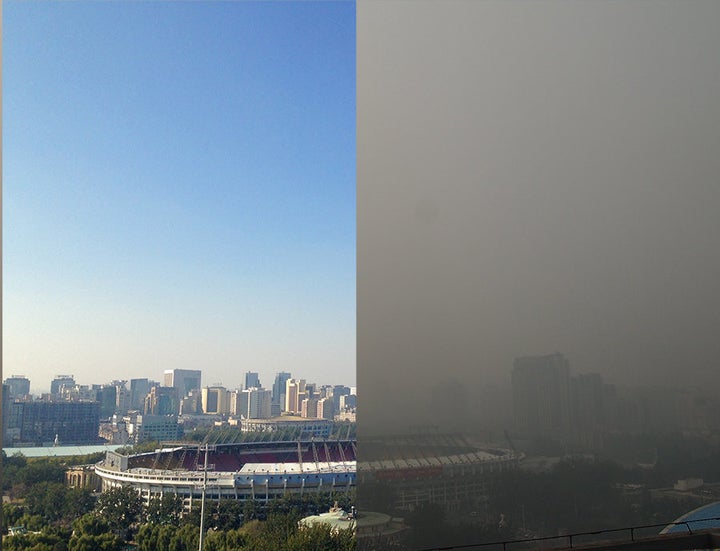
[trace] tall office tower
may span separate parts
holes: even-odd
[[[251,388],[261,388],[261,384],[260,382],[258,373],[254,372],[246,372],[245,377],[245,383],[244,388],[248,389]]]
[[[24,375],[14,375],[8,378],[3,382],[8,386],[9,396],[13,398],[25,396],[30,394],[30,381]]]
[[[144,415],[176,415],[179,411],[179,402],[176,389],[172,387],[167,387],[153,386],[145,399]]]
[[[130,398],[129,409],[134,410],[143,411],[146,397],[150,390],[149,380],[145,377],[140,379],[130,379]]]
[[[183,398],[192,390],[201,388],[201,370],[170,369],[164,371],[164,386],[175,388],[179,399]]]
[[[112,384],[110,385],[103,385],[95,389],[95,400],[100,402],[100,415],[103,419],[111,417],[116,412],[117,402],[117,387]]]
[[[343,411],[343,410],[356,408],[356,395],[351,394],[347,395],[340,396],[340,410]]]
[[[202,413],[202,394],[200,390],[191,390],[180,402],[180,415],[193,415]]]
[[[336,415],[340,410],[340,397],[346,395],[350,395],[350,388],[346,386],[342,385],[335,385],[333,388],[332,393],[334,412]]]
[[[13,401],[10,396],[10,390],[9,385],[2,383],[2,399],[0,403],[2,410],[2,432],[0,433],[1,437],[2,446],[7,447],[12,446],[12,438],[8,430],[10,420],[11,408]]]
[[[130,407],[130,401],[131,393],[124,384],[120,385],[116,385],[116,411],[122,415],[126,414]]]
[[[304,399],[306,381],[303,379],[298,380],[294,379],[288,379],[286,382],[286,411],[292,413],[300,413],[301,400]]]
[[[305,390],[306,398],[317,398],[317,384],[313,383],[307,383],[305,387]]]
[[[242,391],[247,394],[247,418],[252,419],[265,419],[271,417],[272,393],[269,389],[251,388]]]
[[[296,413],[297,402],[298,394],[298,381],[292,378],[286,381],[286,398],[285,411],[291,413]]]
[[[36,401],[32,402],[14,402],[10,404],[10,414],[7,424],[7,431],[5,437],[5,445],[29,445],[46,446],[51,445],[57,439],[58,443],[68,445],[95,444],[100,440],[99,436],[100,403],[96,402],[89,402]]]
[[[230,414],[237,417],[248,418],[249,410],[249,393],[245,390],[235,390],[231,392],[230,399]]]
[[[278,412],[285,409],[286,382],[291,378],[291,374],[286,372],[278,372],[276,375],[272,390],[272,403],[276,408]]]
[[[136,444],[147,441],[159,441],[176,440],[183,437],[182,425],[179,424],[176,416],[168,415],[157,416],[153,415],[138,415],[135,421],[135,427],[133,440]]]
[[[215,387],[206,387],[202,389],[202,405],[203,413],[208,414],[226,414],[230,413],[230,393],[226,388],[217,386]]]
[[[514,362],[512,373],[513,405],[516,426],[519,431],[531,436],[550,436],[563,437],[569,434],[571,427],[570,381],[568,360],[562,355],[557,353],[550,355],[518,358]]]
[[[318,400],[313,398],[306,398],[302,400],[301,407],[301,417],[308,418],[318,418]]]
[[[73,376],[69,375],[58,375],[52,380],[51,384],[50,393],[53,395],[60,395],[62,387],[68,387],[66,388],[74,387],[76,384]]]
[[[238,409],[239,401],[238,397],[240,392],[243,392],[239,389],[229,390],[229,414],[232,418],[238,416]]]
[[[322,398],[318,400],[317,405],[317,417],[319,418],[332,420],[334,417],[334,407],[332,397],[328,398]]]

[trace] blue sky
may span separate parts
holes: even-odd
[[[239,386],[246,370],[258,371],[266,386],[280,369],[321,384],[355,384],[355,5],[349,2],[242,2],[24,3],[9,1],[3,9],[4,375],[26,374],[35,392],[45,390],[56,373],[73,374],[81,385],[144,376],[160,380],[164,368],[202,368],[205,382]]]

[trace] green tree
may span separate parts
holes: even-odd
[[[122,551],[124,548],[124,542],[122,538],[115,534],[109,533],[97,535],[79,534],[81,535],[74,534],[70,539],[68,546],[68,551]]]
[[[4,503],[3,506],[3,521],[5,527],[16,526],[19,520],[25,512],[25,507],[10,503]]]
[[[214,508],[211,523],[212,527],[218,530],[226,531],[239,528],[243,524],[244,504],[236,500],[228,499],[224,499],[217,502]]]
[[[176,529],[170,541],[168,551],[194,551],[198,548],[199,532],[197,527],[185,524]]]
[[[155,524],[178,524],[182,513],[183,505],[183,501],[181,497],[173,494],[165,494],[161,496],[155,496],[151,498],[145,512],[145,517],[147,522]]]
[[[130,486],[123,486],[104,492],[99,496],[96,504],[95,511],[107,519],[111,529],[115,532],[120,534],[127,535],[129,530],[134,523],[138,522],[143,509],[142,504],[142,500],[138,492]]]
[[[64,551],[67,549],[66,538],[66,534],[51,533],[43,531],[39,533],[29,533],[20,535],[4,537],[2,543],[2,548],[6,551]]]
[[[68,490],[65,496],[66,502],[64,508],[63,520],[71,520],[80,517],[93,510],[95,505],[95,498],[89,488],[73,488]]]
[[[18,472],[20,481],[29,486],[42,482],[49,482],[64,483],[66,467],[62,464],[56,461],[52,461],[46,458],[39,458],[27,463],[25,467]]]
[[[246,500],[243,504],[243,512],[242,510],[243,519],[245,522],[258,519],[262,508],[258,502],[254,500]]]
[[[86,513],[75,521],[73,524],[73,530],[75,533],[89,535],[98,535],[110,532],[111,530],[110,524],[107,519],[95,513]]]
[[[29,513],[35,515],[39,515],[45,519],[47,523],[54,523],[62,518],[68,492],[68,490],[62,483],[43,481],[32,485],[29,490],[26,497],[26,503]]]
[[[332,530],[330,526],[320,524],[310,527],[298,529],[288,540],[285,549],[288,551],[355,551],[357,542],[352,529],[345,529],[337,531]]]

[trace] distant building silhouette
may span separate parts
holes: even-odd
[[[561,354],[557,353],[552,355],[524,357],[515,360],[512,372],[513,407],[517,431],[532,436],[567,436],[571,429],[571,392],[568,360]]]
[[[226,414],[230,413],[230,393],[226,388],[218,386],[213,387],[206,387],[202,389],[202,409],[204,414]]]
[[[286,402],[285,411],[292,413],[300,413],[302,401],[305,397],[305,390],[306,382],[303,378],[299,380],[295,379],[288,379],[286,382]]]
[[[259,378],[258,372],[251,372],[247,371],[245,375],[245,383],[244,388],[248,389],[249,388],[261,388],[261,384]]]
[[[100,404],[96,402],[65,402],[35,401],[33,402],[14,402],[9,404],[4,441],[4,446],[11,446],[20,444],[31,445],[51,445],[56,441],[62,445],[94,444],[100,440],[99,436]]]
[[[272,390],[272,405],[275,415],[279,415],[281,411],[285,409],[286,382],[292,377],[290,373],[286,372],[280,372],[276,375]]]
[[[8,385],[10,397],[18,397],[25,396],[30,394],[30,380],[24,376],[20,375],[13,375],[12,377],[8,377],[4,382],[7,386]]]
[[[138,379],[130,379],[130,400],[129,409],[134,410],[143,411],[146,397],[150,390],[150,381],[146,378],[142,378]]]
[[[176,389],[172,387],[166,387],[154,386],[147,395],[145,402],[144,411],[144,415],[176,415],[179,411],[179,402]]]
[[[192,390],[201,388],[201,370],[170,369],[164,371],[164,387],[172,387],[176,389],[178,400],[186,396]]]
[[[272,395],[271,390],[259,388],[250,388],[243,391],[243,392],[247,393],[247,414],[245,417],[248,419],[266,419],[272,417]]]
[[[66,388],[74,387],[76,384],[74,377],[70,375],[59,375],[51,381],[50,393],[53,395],[60,395],[63,387],[68,387]]]

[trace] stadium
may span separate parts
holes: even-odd
[[[356,443],[351,439],[319,440],[312,438],[304,440],[230,443],[207,446],[186,444],[158,449],[154,452],[125,455],[109,451],[104,459],[95,465],[95,472],[100,479],[102,491],[122,486],[131,486],[138,490],[146,503],[153,497],[172,494],[182,497],[187,511],[199,504],[205,485],[207,499],[263,500],[268,501],[289,493],[299,495],[324,492],[349,492],[356,484]]]
[[[378,486],[392,489],[392,502],[385,505],[402,510],[412,510],[423,503],[438,503],[448,512],[466,510],[482,512],[489,478],[494,473],[517,468],[520,456],[511,450],[477,446],[458,435],[425,433],[362,439],[362,461],[358,462],[356,438],[320,438],[314,437],[286,438],[213,444],[207,451],[207,473],[205,469],[205,444],[166,445],[153,452],[125,455],[111,451],[94,467],[103,491],[116,487],[130,485],[138,490],[147,504],[152,497],[170,493],[183,498],[186,510],[191,510],[201,497],[204,483],[207,499],[224,499],[269,501],[287,494],[302,495],[309,493],[350,492],[359,480],[368,489]]]
[[[487,483],[492,474],[517,468],[521,455],[511,450],[471,444],[463,435],[424,432],[420,433],[362,439],[362,459],[358,465],[359,482],[365,487],[372,489],[382,487],[391,489],[392,505],[396,509],[410,511],[423,504],[432,503],[439,504],[447,513],[458,512],[463,510],[481,512],[488,492]]]

